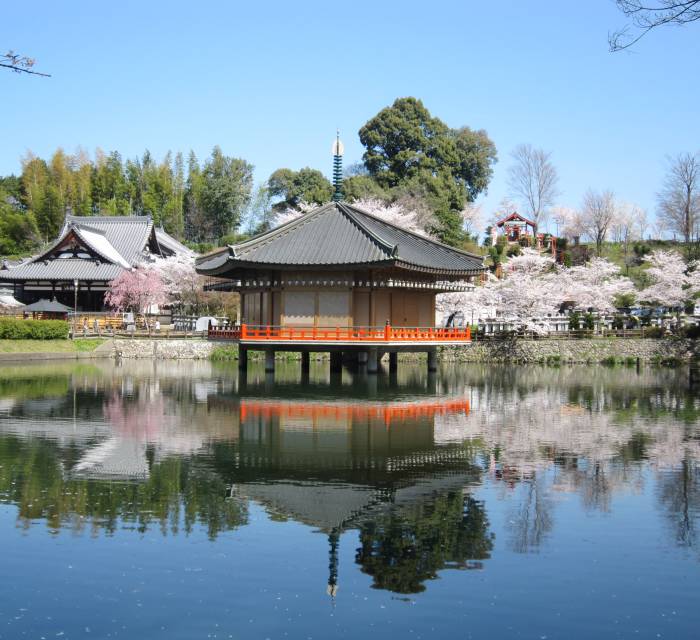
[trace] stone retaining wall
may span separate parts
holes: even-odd
[[[549,362],[576,363],[597,363],[610,360],[623,361],[640,359],[643,363],[673,359],[687,361],[700,355],[700,346],[697,341],[676,339],[603,338],[599,339],[560,339],[548,338],[536,340],[527,339],[478,341],[466,346],[444,347],[439,350],[439,359],[444,362],[508,362],[531,363]],[[181,359],[208,359],[215,348],[222,344],[200,339],[143,339],[120,338],[113,340],[111,347],[114,356],[124,358]],[[423,355],[406,354],[401,356],[402,360],[423,359]],[[280,357],[294,360],[294,354],[283,353]]]
[[[149,339],[127,338],[115,338],[112,345],[114,356],[129,359],[135,358],[166,359],[207,359],[217,344],[203,339]]]
[[[639,339],[631,338],[565,339],[546,338],[542,339],[491,340],[475,342],[468,346],[446,347],[440,350],[440,360],[450,362],[508,362],[531,363],[549,362],[576,363],[598,363],[612,360],[621,361],[638,359],[643,362],[674,360],[688,361],[700,354],[700,346],[697,341],[681,339]]]

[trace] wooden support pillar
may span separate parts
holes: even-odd
[[[308,372],[310,368],[310,353],[307,351],[302,351],[301,354],[301,365],[302,371],[304,371]]]
[[[272,349],[265,349],[265,373],[274,373],[275,367],[275,351]]]
[[[390,372],[396,372],[398,369],[398,352],[394,351],[389,353],[389,368]]]
[[[244,370],[242,371],[247,371],[248,355],[248,351],[247,347],[240,345],[239,344],[238,363],[239,369]]]
[[[368,361],[368,352],[366,351],[362,351],[358,352],[358,365],[362,366],[366,366]]]
[[[368,356],[367,369],[368,373],[374,374],[378,373],[379,358],[378,357],[378,350],[375,346],[368,349]]]
[[[427,364],[429,372],[436,372],[438,367],[437,364],[437,352],[436,348],[430,348],[427,353]]]
[[[331,373],[340,373],[342,370],[342,352],[338,351],[332,351],[330,354],[330,369]]]

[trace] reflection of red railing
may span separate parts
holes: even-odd
[[[340,402],[298,402],[242,400],[240,404],[240,419],[242,423],[247,417],[272,418],[290,418],[294,419],[307,418],[313,423],[318,419],[333,419],[337,420],[356,419],[382,419],[386,425],[396,421],[412,420],[418,418],[460,413],[468,414],[471,408],[467,398],[458,398],[440,402],[372,403],[356,404]]]
[[[470,328],[452,327],[443,328],[427,327],[393,327],[389,325],[380,328],[374,327],[338,327],[334,328],[314,327],[299,327],[242,325],[223,329],[213,327],[209,329],[209,338],[216,339],[263,342],[268,341],[329,342],[451,342],[467,342],[471,340]]]

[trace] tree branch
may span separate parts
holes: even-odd
[[[625,16],[631,19],[633,26],[641,31],[638,35],[626,39],[630,31],[628,26],[609,35],[608,40],[611,53],[628,49],[638,42],[650,31],[660,26],[672,24],[681,25],[700,20],[700,0],[656,0],[656,4],[647,4],[641,0],[616,0],[616,5]]]
[[[51,77],[50,74],[34,71],[33,67],[35,63],[34,59],[16,54],[10,50],[5,54],[0,56],[0,67],[9,69],[17,73],[23,73],[45,77]]]

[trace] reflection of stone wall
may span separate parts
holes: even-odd
[[[660,340],[652,339],[616,338],[584,339],[548,338],[536,340],[491,340],[473,343],[469,346],[443,348],[440,353],[442,361],[469,362],[513,362],[532,363],[558,361],[572,363],[598,363],[611,358],[618,360],[639,359],[644,362],[673,358],[688,360],[700,353],[700,346],[696,341],[669,339]]]

